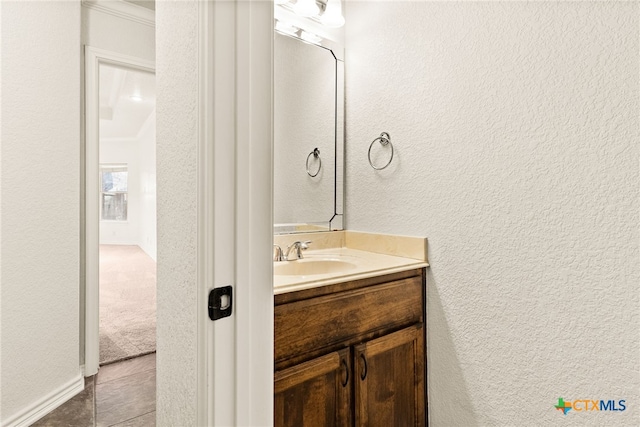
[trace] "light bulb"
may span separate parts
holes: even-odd
[[[298,15],[304,17],[309,17],[317,15],[319,13],[319,9],[317,5],[315,0],[297,0],[297,1],[293,8],[294,12]]]
[[[345,22],[345,19],[342,15],[342,9],[341,0],[328,0],[325,11],[320,18],[321,23],[327,27],[332,28],[338,28],[343,26]]]

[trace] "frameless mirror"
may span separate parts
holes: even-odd
[[[308,43],[296,38],[275,32],[274,47],[274,234],[316,231],[341,230],[343,226],[343,200],[344,146],[343,119],[344,111],[344,74],[343,49],[324,41],[321,45]]]

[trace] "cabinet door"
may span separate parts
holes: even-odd
[[[425,364],[424,349],[424,339],[422,323],[384,336],[355,347],[354,359],[355,393],[355,426],[364,426],[405,427],[412,426],[421,427],[426,425],[425,412],[424,368]]]
[[[351,417],[351,386],[350,351],[348,348],[275,372],[274,425],[278,427],[282,426],[293,427],[349,426]]]

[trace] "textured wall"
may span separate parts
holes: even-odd
[[[78,313],[79,301],[80,109],[80,1],[74,2],[2,2],[2,137],[2,235],[1,248],[2,270],[1,300],[2,304],[1,357],[1,424],[10,417],[32,406],[39,400],[80,376],[78,355],[79,335]]]
[[[116,16],[99,10],[82,7],[82,42],[86,45],[153,61],[155,57],[155,28],[150,26]]]
[[[158,312],[157,335],[157,424],[161,426],[196,425],[196,397],[197,377],[196,341],[197,319],[194,309],[197,299],[197,252],[197,152],[198,130],[197,120],[198,86],[198,45],[192,41],[198,40],[198,0],[158,2],[156,6],[157,49],[156,64],[157,99],[156,103],[157,135],[157,213],[158,231],[157,308]]]
[[[640,374],[638,228],[638,50],[638,2],[375,2],[347,2],[347,229],[429,236],[428,323],[430,412],[433,426],[640,425]],[[571,412],[565,416],[552,407],[559,399],[627,399],[626,412]],[[389,169],[376,173],[366,162],[368,143],[382,131],[390,132],[397,154]]]

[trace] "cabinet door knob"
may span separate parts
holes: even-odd
[[[349,378],[349,371],[347,363],[345,359],[341,359],[341,365],[343,366],[344,370],[344,381],[342,382],[342,386],[344,387],[348,384]]]
[[[362,359],[363,364],[363,368],[361,374],[361,380],[363,380],[366,378],[368,370],[367,362],[364,353],[361,353],[360,356],[361,361]]]

